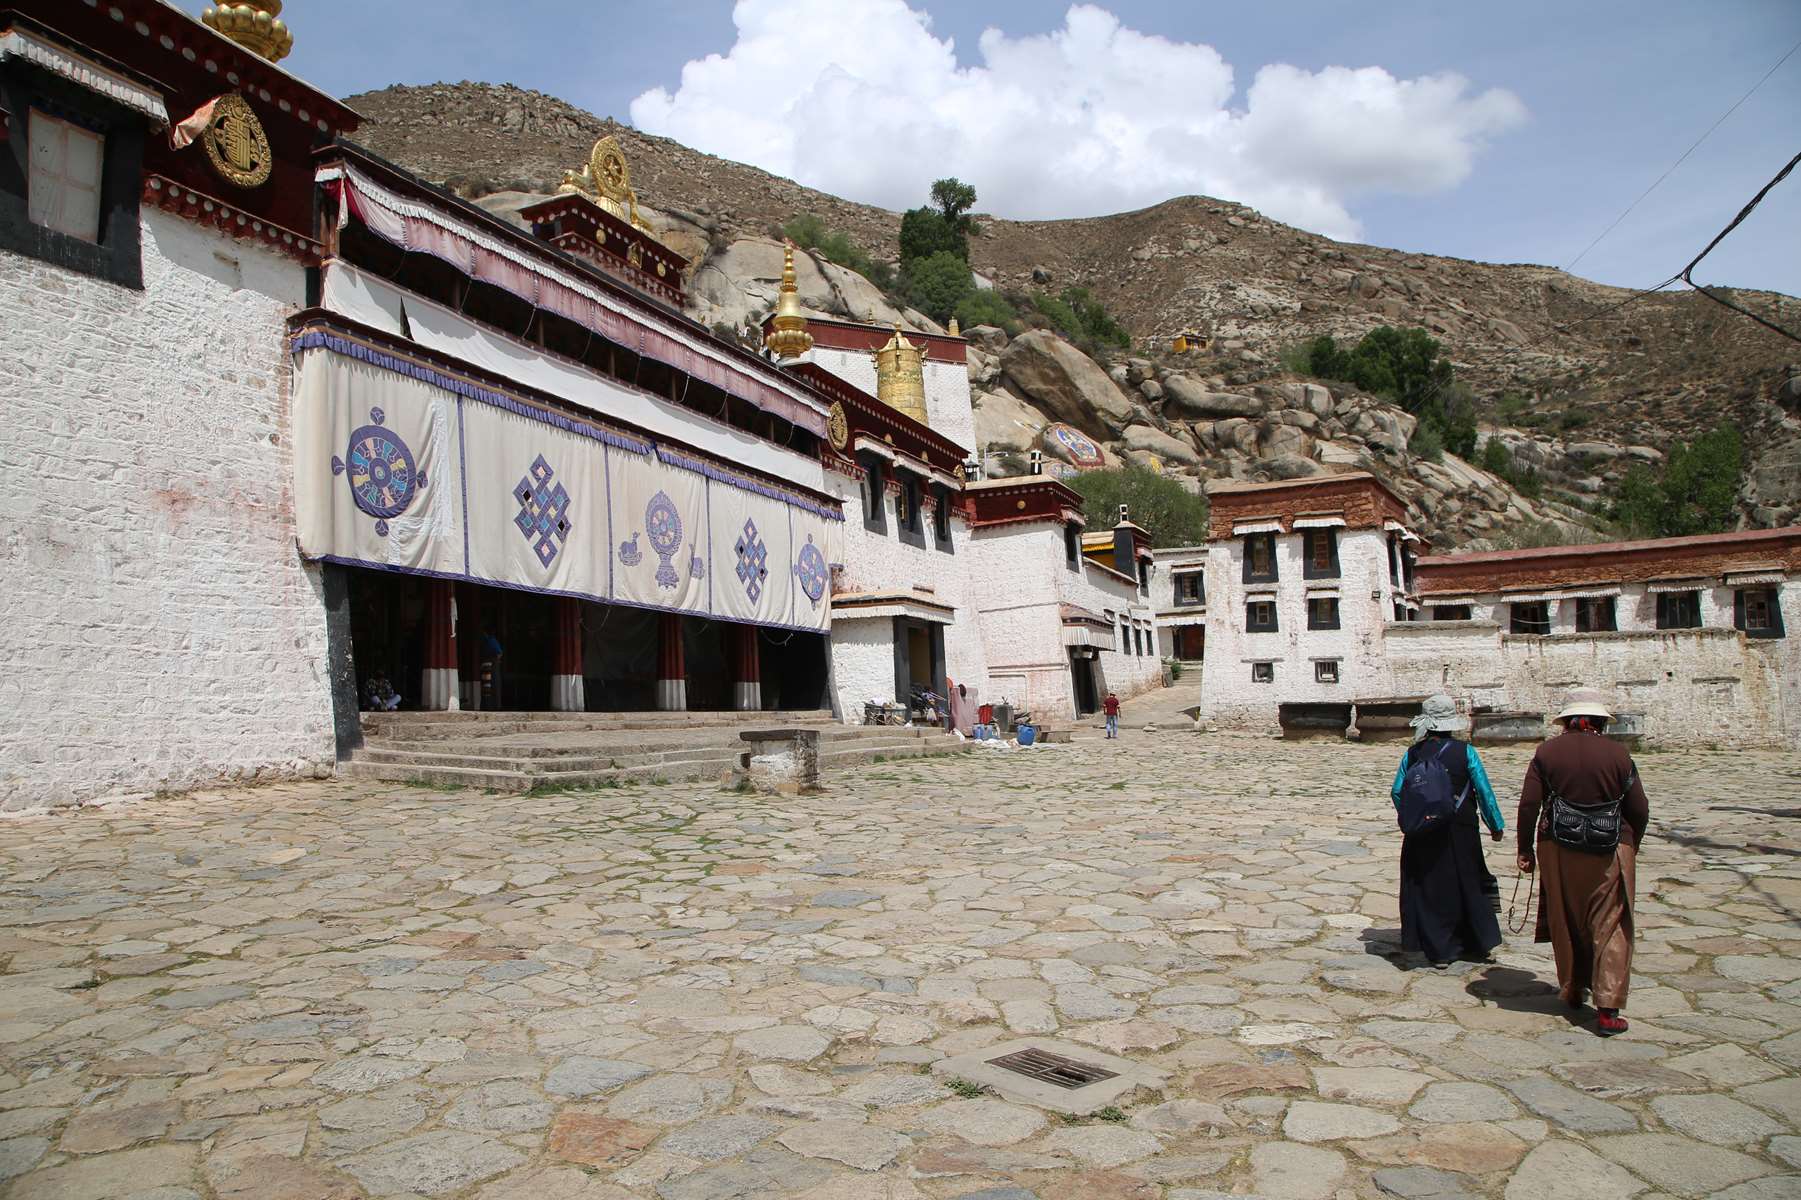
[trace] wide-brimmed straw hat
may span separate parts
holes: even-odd
[[[1560,722],[1573,717],[1584,716],[1595,717],[1606,720],[1613,720],[1613,715],[1608,706],[1605,694],[1601,690],[1590,688],[1576,688],[1569,691],[1564,707],[1552,719]]]
[[[1412,728],[1418,733],[1439,732],[1461,732],[1469,727],[1469,719],[1458,713],[1455,702],[1448,694],[1439,693],[1428,697],[1422,704],[1420,714],[1410,721]]]

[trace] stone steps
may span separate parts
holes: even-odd
[[[834,723],[828,710],[694,713],[419,712],[360,714],[365,737],[388,739],[429,740],[456,737],[479,737],[648,731],[693,732],[728,730],[750,727],[828,726]]]
[[[565,728],[560,744],[519,744],[517,734],[483,729],[485,736],[397,741],[374,737],[340,768],[346,778],[519,793],[542,789],[614,786],[625,782],[725,780],[738,769],[748,748],[735,726],[688,731],[659,745],[609,729],[586,737]],[[971,746],[935,729],[892,727],[846,727],[833,725],[820,729],[819,761],[822,769],[843,768],[875,761],[968,750]],[[775,723],[758,723],[756,727],[781,727]]]

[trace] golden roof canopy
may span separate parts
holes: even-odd
[[[272,62],[278,61],[290,54],[294,39],[288,28],[279,18],[283,8],[282,0],[237,0],[229,3],[221,3],[203,10],[201,19],[209,27]]]
[[[580,194],[586,196],[617,217],[643,232],[650,233],[650,227],[640,218],[635,192],[631,185],[630,170],[616,137],[610,134],[598,140],[592,148],[589,160],[579,171],[566,171],[557,192],[564,194]]]
[[[923,424],[928,424],[924,390],[922,348],[908,341],[897,322],[891,339],[875,352],[877,375],[877,398],[883,403]]]
[[[807,318],[799,299],[794,264],[794,247],[792,242],[785,242],[783,275],[771,329],[764,340],[767,348],[781,358],[794,358],[806,353],[813,346],[813,338],[807,330]]]

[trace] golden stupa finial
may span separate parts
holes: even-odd
[[[603,208],[647,234],[652,231],[639,215],[635,191],[631,185],[629,168],[616,137],[608,133],[593,145],[589,160],[579,171],[566,171],[558,190],[560,194],[582,194],[593,200]]]
[[[807,320],[799,298],[794,263],[794,244],[785,240],[783,274],[771,329],[765,338],[765,346],[779,358],[786,359],[796,358],[806,353],[813,346],[813,339],[807,329]]]
[[[921,348],[909,342],[896,321],[891,339],[875,353],[877,373],[877,398],[883,403],[923,424],[928,424],[923,381],[923,365]]]
[[[203,11],[201,18],[204,23],[219,33],[272,62],[278,61],[290,54],[294,39],[288,28],[279,18],[283,5],[282,0],[234,0],[234,2],[220,3]]]
[[[961,336],[958,319],[954,315],[950,318],[947,330],[948,335],[954,337]]]

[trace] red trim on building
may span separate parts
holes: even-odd
[[[685,305],[684,273],[689,262],[645,232],[630,225],[583,194],[562,194],[520,209],[520,216],[532,224],[534,235],[557,248],[588,261],[637,288],[679,307]],[[629,255],[635,247],[643,265],[632,265]],[[596,235],[605,230],[604,241]]]
[[[1644,583],[1661,579],[1719,577],[1728,572],[1778,568],[1791,573],[1801,572],[1801,526],[1665,539],[1423,557],[1416,561],[1418,590],[1423,596],[1488,594],[1527,587],[1564,587],[1591,584]]]
[[[819,317],[808,317],[808,331],[813,337],[815,346],[828,349],[873,354],[893,337],[894,326],[847,322]],[[967,364],[967,341],[963,337],[903,330],[904,336],[913,344],[921,347],[923,359],[963,366]],[[765,321],[763,328],[766,334],[774,317],[772,313]]]
[[[1285,532],[1293,532],[1296,517],[1342,516],[1348,529],[1382,529],[1387,521],[1408,523],[1407,504],[1380,478],[1367,472],[1354,472],[1266,484],[1220,484],[1206,489],[1210,505],[1209,540],[1232,539],[1234,525],[1256,521],[1280,521]]]
[[[317,266],[323,260],[323,246],[314,239],[264,220],[219,198],[218,194],[202,192],[157,175],[146,175],[143,186],[141,202],[199,223],[209,225],[234,238],[259,241],[271,249],[297,259],[307,266]]]
[[[1081,511],[1081,497],[1065,484],[1048,477],[1038,476],[965,486],[964,501],[971,525],[975,528],[1029,521],[1065,522],[1067,510]]]
[[[958,478],[966,451],[955,442],[852,385],[817,363],[802,361],[787,367],[788,373],[828,399],[841,405],[845,413],[849,435],[848,445],[853,450],[858,436],[870,438],[895,451]]]

